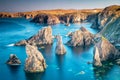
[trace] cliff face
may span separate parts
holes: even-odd
[[[55,50],[56,54],[61,55],[66,53],[66,50],[63,44],[62,40],[62,36],[58,35],[56,36],[57,40],[56,49]]]
[[[105,61],[109,60],[113,60],[117,59],[120,55],[120,54],[117,50],[108,40],[103,37],[96,37],[95,42],[94,58],[93,57],[94,64],[93,62],[94,66],[102,66],[102,62]]]
[[[33,22],[42,24],[45,24],[52,25],[60,23],[60,22],[57,16],[48,14],[39,14],[33,18],[34,19],[30,21]]]
[[[113,45],[114,43],[114,47],[115,45],[117,49],[118,48],[120,51],[120,30],[119,32],[120,28],[120,6],[112,6],[105,8],[101,14],[99,16],[99,21],[98,21],[100,25],[100,29],[102,27],[103,28],[100,32],[103,36],[107,38]]]
[[[25,64],[25,71],[28,72],[32,73],[37,72],[43,72],[46,68],[46,63],[44,58],[40,52],[38,50],[36,46],[32,46],[27,44],[26,47],[27,58]]]
[[[106,27],[106,24],[110,22],[113,18],[116,18],[120,16],[120,6],[114,5],[112,6],[106,7],[98,16],[98,24],[100,25],[99,28],[102,29],[105,25]]]
[[[41,29],[38,33],[38,34],[35,35],[26,40],[24,40],[20,41],[15,44],[16,46],[30,44],[35,45],[39,45],[52,44],[52,29],[49,25],[48,27],[45,27]]]

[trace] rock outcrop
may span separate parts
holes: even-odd
[[[15,44],[16,46],[30,44],[35,45],[39,45],[37,46],[41,45],[52,44],[52,40],[53,42],[52,37],[52,28],[49,26],[47,27],[42,28],[36,35],[35,35],[26,40],[22,40],[18,42]]]
[[[13,66],[17,65],[20,65],[21,63],[21,62],[18,57],[14,54],[10,54],[10,56],[6,63],[10,65],[15,65]]]
[[[56,54],[61,55],[66,53],[66,50],[63,44],[62,40],[62,36],[58,35],[56,36],[57,40],[56,49],[55,50]]]
[[[26,47],[27,58],[25,64],[25,71],[27,72],[34,73],[39,72],[43,72],[46,68],[46,63],[44,58],[40,52],[38,50],[36,46],[34,46],[27,44]]]
[[[80,30],[78,30],[74,32],[69,34],[71,38],[72,39],[68,41],[67,44],[71,46],[75,46],[73,47],[78,46],[88,46],[92,44],[93,43],[92,39],[94,38],[94,35],[88,31],[88,30],[83,27],[81,27]]]
[[[39,14],[35,16],[31,21],[32,22],[43,24],[52,25],[60,23],[59,18],[57,16],[48,14]]]
[[[117,59],[120,55],[120,54],[116,48],[106,39],[104,37],[98,36],[100,37],[97,37],[94,39],[95,43],[94,58],[93,59],[94,62],[93,63],[94,66],[102,66],[102,62],[104,62],[108,60],[113,60]]]

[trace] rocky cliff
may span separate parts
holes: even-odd
[[[37,72],[43,72],[46,68],[46,63],[44,58],[40,52],[38,50],[36,46],[34,46],[27,44],[26,46],[26,50],[27,56],[25,64],[25,71],[28,72],[32,73]]]
[[[107,38],[115,47],[116,45],[116,49],[117,47],[120,51],[120,6],[119,6],[113,5],[115,6],[110,6],[104,9],[101,14],[100,13],[98,19],[100,20],[98,22],[100,26],[100,28],[103,28],[100,32],[103,36]]]
[[[18,42],[15,44],[16,46],[30,44],[35,45],[39,45],[37,46],[41,45],[52,44],[53,40],[52,39],[52,28],[49,26],[47,27],[42,28],[36,35],[35,35],[26,40],[22,40]]]
[[[66,50],[63,44],[62,40],[62,36],[58,35],[56,37],[57,41],[56,48],[55,50],[56,54],[61,55],[66,53]]]
[[[93,59],[94,63],[93,62],[94,66],[102,66],[102,62],[104,62],[110,60],[114,60],[120,57],[120,52],[118,52],[118,51],[108,40],[101,36],[97,37],[95,37],[94,40],[95,40],[95,44],[94,57]]]
[[[60,23],[59,18],[57,16],[48,14],[39,14],[35,16],[31,21],[32,22],[43,24],[53,25],[56,24]]]

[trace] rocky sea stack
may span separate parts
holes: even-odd
[[[52,44],[53,40],[52,39],[52,28],[49,26],[47,27],[42,28],[36,35],[35,35],[26,40],[22,40],[16,43],[15,45],[17,46],[29,44],[41,46],[40,45]]]
[[[21,62],[18,57],[14,54],[10,54],[10,56],[7,62],[6,61],[7,64],[15,66],[16,65],[20,65],[21,63]]]
[[[118,51],[108,40],[101,36],[100,36],[98,37],[97,37],[94,39],[96,43],[95,44],[94,57],[94,66],[102,66],[102,62],[104,62],[110,60],[114,60],[120,57],[120,53]]]
[[[61,55],[66,53],[66,50],[63,44],[62,40],[62,36],[58,35],[56,36],[57,40],[56,49],[55,50],[56,54]]]
[[[78,30],[69,34],[68,36],[72,37],[71,38],[71,40],[67,42],[68,45],[76,47],[74,46],[88,46],[92,44],[93,44],[92,38],[93,40],[94,36],[94,35],[88,31],[88,30],[83,27],[81,27],[80,30]]]
[[[28,72],[33,73],[40,72],[44,72],[44,71],[46,68],[46,63],[44,58],[40,52],[38,50],[36,46],[34,46],[27,44],[26,46],[26,50],[27,56],[25,64],[25,71]]]

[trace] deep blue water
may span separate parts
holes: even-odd
[[[92,62],[93,60],[93,46],[85,48],[75,47],[75,48],[65,45],[67,52],[65,55],[61,56],[57,56],[55,53],[56,40],[54,40],[54,42],[52,46],[49,45],[44,48],[46,49],[40,49],[45,59],[48,66],[44,73],[29,74],[24,72],[24,65],[26,56],[25,47],[23,46],[12,46],[14,43],[19,41],[23,39],[27,39],[39,31],[38,30],[42,28],[43,26],[38,24],[30,23],[29,20],[27,20],[23,18],[3,18],[5,19],[0,19],[0,80],[120,80],[120,67],[116,65],[114,65],[108,69],[106,70],[104,74],[100,74],[96,76],[95,72],[93,68],[92,64],[87,64],[88,61]],[[65,35],[69,32],[77,30],[82,26],[86,27],[89,31],[95,34],[98,31],[90,28],[91,24],[89,23],[84,23],[82,24],[71,24],[71,26],[69,27],[64,26],[64,24],[59,24],[52,26],[53,34],[54,35],[58,34],[62,35],[63,39],[63,43],[65,43],[70,39]],[[17,55],[21,61],[23,63],[18,67],[12,67],[5,64],[11,53],[13,53]]]

